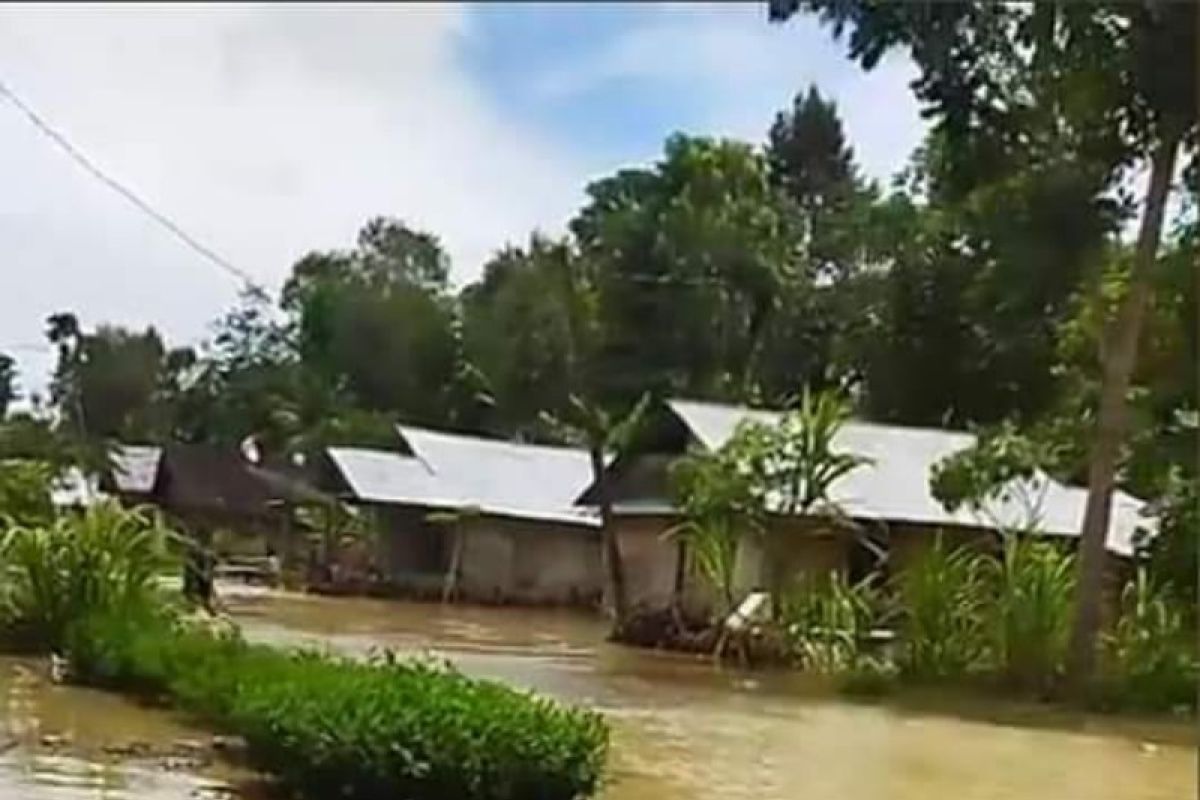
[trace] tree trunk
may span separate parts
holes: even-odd
[[[1068,675],[1073,692],[1078,696],[1087,691],[1093,677],[1096,658],[1096,641],[1101,621],[1106,560],[1106,543],[1117,464],[1127,421],[1127,395],[1134,371],[1143,319],[1152,288],[1152,280],[1168,196],[1179,144],[1179,127],[1164,132],[1153,153],[1150,180],[1127,291],[1107,332],[1103,358],[1098,417],[1090,456],[1088,495],[1080,537],[1075,615],[1068,656]]]
[[[603,557],[608,583],[608,599],[614,619],[614,630],[619,632],[625,623],[627,615],[626,591],[622,558],[613,521],[612,503],[609,492],[607,471],[604,464],[603,453],[600,446],[593,444],[589,449],[593,475],[601,518],[601,530]]]

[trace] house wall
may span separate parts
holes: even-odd
[[[558,523],[484,516],[465,524],[458,588],[460,597],[475,601],[538,604],[596,605],[600,598],[603,584],[598,531],[588,527]]]
[[[626,585],[627,600],[631,608],[665,608],[672,602],[679,562],[679,550],[678,545],[664,537],[665,532],[678,523],[677,518],[669,515],[647,514],[630,514],[616,516],[614,521]]]
[[[944,548],[951,549],[965,547],[985,552],[997,552],[999,541],[995,532],[987,529],[962,527],[948,528],[907,523],[893,523],[889,525],[888,571],[893,574],[901,572],[919,559],[933,547],[940,535]]]
[[[450,532],[448,526],[428,520],[430,509],[417,506],[370,506],[379,534],[376,546],[375,559],[381,572],[393,580],[403,580],[407,577],[416,575],[443,574],[448,562]]]
[[[778,579],[785,583],[804,575],[846,569],[849,545],[846,537],[832,532],[814,529],[802,520],[778,518],[772,521],[767,536],[747,535],[740,542],[735,568],[734,595],[739,598],[750,591],[766,588],[772,581],[771,570],[778,570]],[[677,544],[663,535],[680,521],[672,515],[621,515],[616,518],[619,544],[624,565],[628,596],[631,607],[664,608],[672,602],[678,574],[679,550]],[[703,613],[712,606],[712,591],[701,578],[685,573],[682,592],[684,607]]]
[[[740,596],[754,590],[765,590],[774,583],[785,586],[808,576],[822,575],[832,571],[844,572],[848,569],[849,539],[845,534],[800,518],[776,518],[769,521],[766,534],[746,536],[740,541],[734,593]]]

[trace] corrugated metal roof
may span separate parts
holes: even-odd
[[[399,425],[398,430],[414,455],[359,448],[328,448],[329,455],[357,499],[373,502],[422,505],[437,508],[476,508],[485,513],[520,518],[570,523],[593,528],[599,523],[592,514],[573,505],[574,499],[592,479],[588,454],[580,450],[513,443]]]
[[[119,493],[136,494],[149,494],[153,489],[162,452],[160,447],[140,445],[119,445],[111,452],[111,460],[113,464],[112,479]]]
[[[594,526],[599,523],[589,512],[574,506],[574,500],[590,483],[592,476],[588,452],[578,449],[516,443],[448,433],[406,426],[397,426],[399,431],[414,453],[437,477],[453,488],[456,495],[485,512],[509,516]]]
[[[379,503],[416,504],[444,508],[457,508],[466,504],[465,498],[461,498],[418,458],[387,451],[346,447],[330,447],[327,452],[356,499]]]
[[[1077,536],[1082,522],[1087,490],[1063,485],[1042,474],[1011,492],[1008,500],[988,503],[983,513],[962,509],[955,513],[946,511],[930,492],[929,477],[932,466],[941,459],[974,444],[975,437],[968,433],[851,421],[842,428],[834,444],[840,449],[870,458],[872,463],[857,468],[833,486],[832,497],[849,515],[863,519],[876,519],[938,525],[1020,526],[1029,520],[1031,508],[1042,530],[1049,535]],[[779,419],[781,413],[692,401],[672,400],[667,403],[703,446],[712,450],[724,444],[744,419],[771,424]],[[1108,537],[1108,549],[1125,556],[1133,553],[1133,533],[1140,527],[1148,527],[1148,521],[1142,514],[1143,502],[1118,491],[1114,496],[1112,519]]]

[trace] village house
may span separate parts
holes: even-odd
[[[328,504],[333,498],[320,492],[307,483],[299,469],[275,465],[269,467],[250,461],[239,448],[183,443],[164,446],[120,445],[111,453],[112,469],[101,478],[100,488],[128,505],[150,504],[160,509],[174,524],[206,541],[217,531],[227,531],[243,541],[257,542],[256,551],[269,547],[282,554],[295,550],[294,511],[298,506]]]
[[[441,593],[478,602],[596,605],[603,589],[597,517],[572,503],[592,479],[587,453],[574,449],[514,443],[400,425],[397,451],[342,447],[327,448],[321,483],[346,501],[371,511],[379,534],[374,566],[395,590],[428,594]]]
[[[834,447],[871,460],[835,482],[831,498],[844,513],[848,524],[776,516],[769,521],[766,535],[742,537],[735,576],[739,594],[803,575],[837,569],[856,579],[875,569],[899,572],[940,535],[946,543],[993,548],[998,546],[997,528],[1023,529],[1033,522],[1041,535],[1069,540],[1078,536],[1086,500],[1086,490],[1062,485],[1043,474],[981,510],[948,511],[931,495],[929,473],[936,462],[975,443],[969,433],[851,421],[838,432]],[[635,445],[610,465],[607,478],[631,606],[659,607],[703,592],[685,569],[682,547],[668,533],[681,522],[671,501],[670,466],[691,449],[714,451],[728,441],[742,422],[777,423],[780,413],[704,402],[669,400],[658,409]],[[1133,554],[1134,531],[1147,525],[1141,501],[1120,492],[1115,494],[1107,547],[1116,561]],[[594,485],[577,498],[580,505],[593,506],[597,499]]]

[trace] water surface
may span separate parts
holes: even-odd
[[[305,643],[360,654],[380,648],[445,657],[470,674],[497,679],[602,709],[614,725],[613,772],[604,800],[858,800],[863,797],[896,800],[1177,800],[1196,796],[1197,769],[1193,729],[1169,722],[1138,722],[1062,712],[1040,706],[915,694],[884,704],[849,703],[806,678],[791,673],[749,674],[717,669],[708,660],[627,649],[603,643],[605,624],[600,619],[575,613],[435,605],[264,593],[230,595],[231,610],[251,638],[278,643]]]

